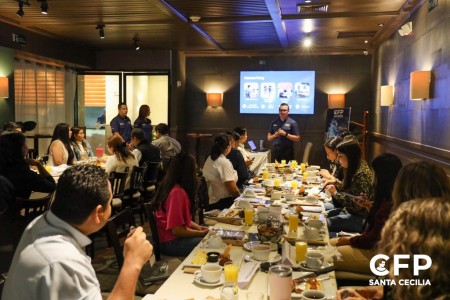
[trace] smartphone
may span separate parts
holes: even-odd
[[[344,196],[348,196],[348,197],[360,200],[365,201],[366,199],[360,196],[353,195],[345,192],[341,192]]]

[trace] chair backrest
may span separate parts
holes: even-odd
[[[28,149],[27,158],[36,159],[36,157],[35,150],[33,149]]]
[[[19,211],[21,216],[25,222],[27,224],[33,220],[33,219],[42,214],[49,209],[50,204],[53,194],[54,193],[49,193],[49,194],[40,198],[31,199],[17,198],[18,203],[19,207]]]
[[[161,162],[146,162],[145,164],[147,167],[146,173],[144,179],[144,186],[149,187],[147,186],[154,185],[157,183],[158,175],[161,169]]]
[[[152,241],[153,249],[155,256],[156,260],[161,260],[160,246],[156,220],[153,209],[152,208],[152,204],[150,203],[144,203],[144,205],[147,215],[152,236]]]
[[[127,208],[114,215],[108,220],[106,225],[107,233],[109,239],[113,247],[116,257],[118,264],[120,270],[123,265],[124,260],[123,253],[123,246],[128,235],[130,231],[131,226],[135,227],[135,222],[133,212]]]
[[[307,143],[304,150],[302,161],[302,163],[304,163],[308,162],[310,154],[313,144],[311,142],[307,142]]]
[[[122,198],[124,191],[126,180],[128,176],[128,168],[126,168],[124,172],[111,172],[109,178],[111,185],[113,196],[115,198]]]
[[[148,168],[146,164],[142,167],[134,166],[131,173],[130,180],[130,189],[134,194],[134,192],[142,190],[144,181],[144,176],[147,168]]]
[[[203,176],[199,176],[201,177],[198,177],[199,182],[199,186],[197,192],[197,198],[198,214],[199,222],[200,224],[204,224],[204,210],[206,210],[209,205],[209,201],[208,188],[205,177]]]

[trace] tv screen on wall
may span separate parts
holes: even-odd
[[[247,114],[278,114],[279,105],[284,102],[289,104],[290,108],[290,114],[314,114],[315,71],[241,71],[240,76],[240,113]]]

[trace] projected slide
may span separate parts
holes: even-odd
[[[278,114],[278,108],[281,103],[288,103],[290,107],[290,114],[313,114],[314,112],[315,71],[241,71],[240,78],[240,113],[257,114]]]

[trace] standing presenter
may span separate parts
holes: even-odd
[[[272,158],[279,162],[282,160],[286,160],[288,162],[294,159],[294,142],[300,142],[300,137],[297,122],[289,117],[289,105],[285,103],[281,103],[279,107],[279,117],[272,121],[267,137],[269,142],[273,141],[273,145]]]

